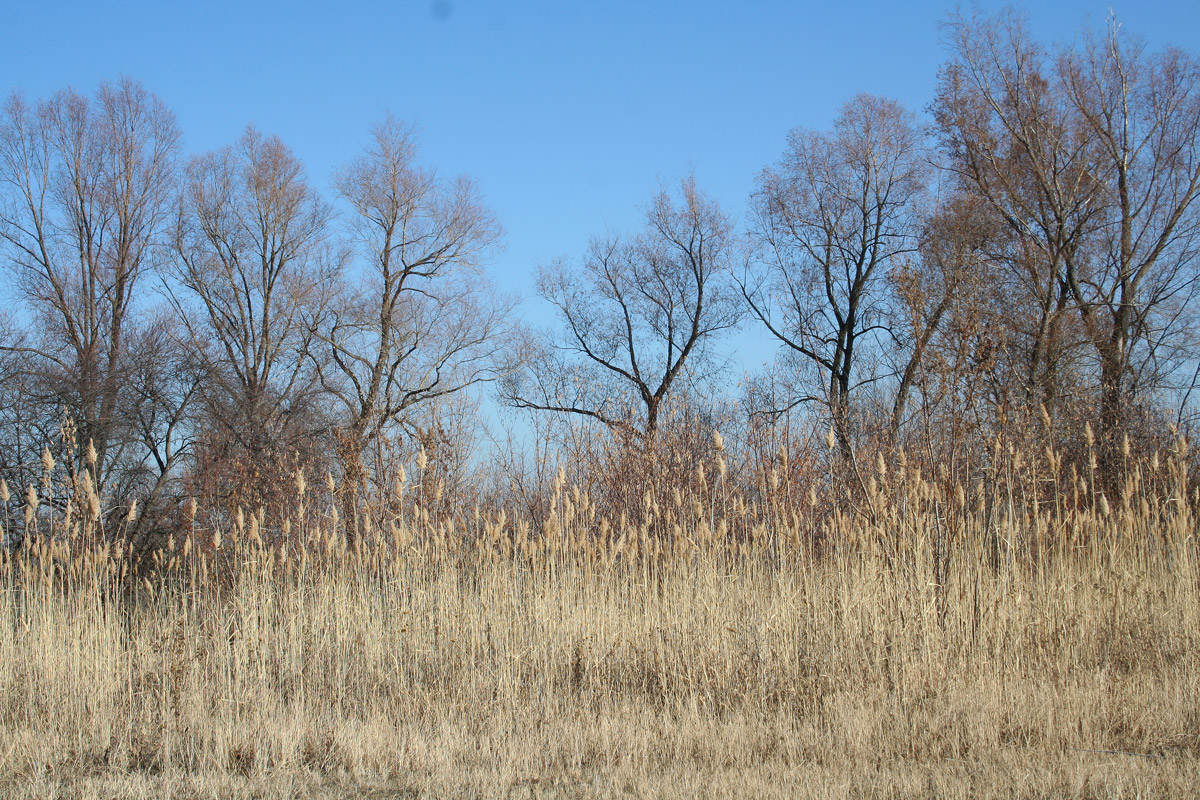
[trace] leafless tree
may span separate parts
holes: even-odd
[[[301,163],[283,142],[249,127],[236,144],[193,159],[188,167],[174,232],[175,265],[170,292],[194,351],[207,369],[203,396],[210,413],[206,421],[210,436],[228,450],[222,458],[242,460],[264,480],[272,461],[302,447],[307,430],[302,421],[309,417],[320,389],[309,357],[315,321],[321,319],[340,259],[329,245],[331,209],[307,183]]]
[[[1066,278],[1100,367],[1100,430],[1111,446],[1114,434],[1125,425],[1128,408],[1178,363],[1175,346],[1195,321],[1187,312],[1200,276],[1200,132],[1200,62],[1175,48],[1148,54],[1143,44],[1122,35],[1114,21],[1105,37],[1085,36],[1080,49],[1063,51],[1058,60],[1058,74],[1080,138],[1090,137],[1099,147],[1095,177],[1099,186],[1101,224],[1095,244],[1082,257],[1067,262]]]
[[[36,480],[29,467],[37,457],[37,451],[30,452],[29,434],[31,427],[29,418],[32,397],[26,382],[30,372],[26,365],[30,359],[23,342],[24,332],[12,322],[11,315],[0,311],[0,476],[8,485],[21,487]],[[10,497],[10,502],[20,502]],[[0,515],[4,511],[0,505]]]
[[[995,218],[974,195],[953,192],[947,199],[937,202],[920,222],[918,251],[913,257],[902,260],[892,271],[890,278],[899,302],[896,330],[903,339],[891,412],[890,441],[895,446],[908,415],[910,403],[915,393],[921,393],[921,406],[927,418],[935,399],[929,390],[938,385],[951,392],[959,377],[951,367],[939,339],[945,338],[947,328],[957,322],[957,336],[978,336],[979,327],[969,323],[987,316],[977,306],[981,285],[992,280],[991,258],[996,236]],[[965,326],[959,317],[971,318]]]
[[[1121,36],[1115,24],[1104,37],[1089,35],[1053,55],[1032,39],[1021,16],[1010,12],[993,17],[954,15],[947,27],[954,57],[943,69],[934,108],[949,166],[960,176],[964,188],[981,195],[1007,224],[1017,240],[1016,257],[1008,261],[1018,287],[1037,300],[1042,312],[1028,363],[1027,382],[1031,400],[1050,406],[1057,351],[1070,344],[1063,332],[1067,317],[1077,319],[1096,358],[1101,437],[1110,450],[1131,406],[1154,390],[1179,354],[1177,349],[1187,328],[1187,306],[1196,289],[1196,256],[1200,226],[1196,200],[1200,192],[1200,75],[1196,61],[1175,49],[1152,54]]]
[[[828,404],[839,449],[846,460],[853,463],[854,453],[851,420],[851,398],[856,389],[881,377],[873,370],[863,370],[864,351],[888,337],[894,322],[888,272],[917,250],[919,201],[926,187],[928,165],[914,117],[894,101],[860,94],[843,108],[829,134],[795,129],[781,163],[761,175],[753,201],[752,235],[759,247],[740,285],[753,314],[785,348],[801,369],[815,369],[821,387],[794,398],[789,407],[814,400]]]
[[[499,296],[481,271],[484,257],[500,236],[500,226],[483,202],[474,183],[466,178],[443,180],[432,170],[417,165],[414,132],[390,117],[375,128],[369,150],[337,173],[336,188],[352,211],[350,224],[362,267],[316,332],[328,358],[316,358],[325,388],[339,404],[339,445],[343,476],[342,494],[350,533],[357,531],[358,500],[368,476],[363,456],[371,441],[392,427],[419,427],[418,413],[440,399],[494,379],[510,370],[505,360],[512,302]]]
[[[130,389],[141,401],[128,412],[130,436],[139,444],[143,455],[141,460],[126,467],[124,479],[140,488],[139,512],[133,521],[125,522],[126,536],[137,550],[151,544],[163,521],[180,500],[178,482],[184,464],[191,461],[201,422],[198,400],[207,375],[205,365],[188,346],[185,327],[166,308],[140,328],[130,347],[139,355],[127,377]]]
[[[180,137],[173,115],[162,102],[136,82],[129,79],[101,85],[92,100],[69,89],[33,106],[17,94],[6,101],[0,126],[0,234],[17,294],[25,302],[30,326],[18,344],[0,343],[25,354],[26,401],[32,392],[46,408],[42,416],[57,417],[60,407],[76,427],[81,451],[90,441],[96,452],[94,481],[105,488],[124,458],[142,459],[136,436],[131,434],[129,416],[143,401],[128,379],[142,355],[132,346],[142,323],[144,276],[159,261],[163,230],[175,186]],[[75,470],[82,464],[82,453],[66,463]]]
[[[1073,310],[1065,271],[1096,226],[1099,187],[1093,177],[1098,151],[1091,137],[1079,137],[1070,122],[1071,110],[1060,93],[1054,91],[1046,52],[1030,39],[1020,16],[1010,13],[995,19],[954,17],[947,27],[955,56],[941,71],[934,111],[948,168],[958,176],[964,188],[983,196],[1014,234],[1010,256],[1003,260],[1012,277],[1007,281],[1015,322],[1023,329],[1024,363],[1012,376],[1021,384],[1027,406],[1057,409],[1063,394],[1061,374],[1070,339],[1065,333]]]
[[[654,436],[665,404],[677,382],[704,359],[708,347],[720,333],[736,325],[741,313],[727,278],[734,247],[730,223],[718,206],[699,192],[692,177],[682,181],[678,203],[665,191],[658,193],[648,210],[646,228],[638,237],[594,240],[579,269],[560,261],[539,270],[538,293],[555,307],[564,325],[560,336],[542,339],[539,352],[529,358],[528,368],[507,382],[504,394],[515,407],[573,414],[597,421],[620,434],[641,438]]]

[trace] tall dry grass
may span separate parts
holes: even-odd
[[[337,506],[301,480],[287,509],[235,510],[223,517],[188,514],[159,551],[138,563],[112,530],[100,537],[96,509],[32,508],[22,545],[0,556],[0,794],[6,797],[828,797],[1182,797],[1200,794],[1200,575],[1196,531],[1200,503],[1190,489],[1185,451],[1127,465],[1117,496],[1103,494],[1087,471],[1065,474],[1052,452],[1036,464],[1011,458],[988,480],[966,487],[923,475],[902,460],[862,475],[853,503],[831,503],[764,473],[750,490],[733,490],[718,453],[682,488],[650,481],[636,508],[602,505],[560,478],[540,519],[510,517],[504,509],[443,515],[413,504],[377,513],[353,550],[345,548]]]

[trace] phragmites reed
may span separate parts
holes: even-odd
[[[248,535],[251,542],[258,546],[262,546],[262,540],[260,534],[260,526],[261,516],[258,514],[252,514],[250,518],[249,531]]]
[[[0,503],[8,504],[10,498],[10,491],[7,483],[4,479],[0,478]]]
[[[198,532],[198,501],[184,501],[144,555],[105,536],[86,542],[70,515],[96,518],[94,472],[85,468],[60,508],[34,483],[27,492],[28,545],[0,557],[0,684],[29,685],[0,717],[0,734],[20,735],[24,756],[0,754],[0,776],[46,763],[67,781],[93,781],[99,764],[118,776],[149,760],[166,780],[195,780],[197,762],[218,781],[251,772],[258,781],[324,780],[323,769],[391,789],[399,764],[448,797],[464,793],[460,772],[476,784],[516,781],[530,762],[551,773],[582,769],[602,788],[635,785],[650,763],[720,781],[734,768],[774,786],[811,767],[813,784],[849,783],[877,758],[917,797],[916,770],[936,770],[947,787],[963,777],[956,758],[967,753],[993,781],[983,792],[945,791],[950,796],[1003,797],[1014,780],[1041,780],[1037,796],[1055,796],[1064,753],[1080,764],[1071,781],[1092,780],[1100,760],[1132,752],[1157,771],[1117,777],[1146,796],[1197,796],[1195,708],[1200,704],[1200,607],[1194,527],[1200,502],[1188,483],[1186,445],[1129,465],[1129,484],[1107,495],[1059,464],[1060,451],[1006,460],[991,481],[1017,476],[1004,490],[913,456],[865,453],[861,494],[879,510],[871,517],[825,476],[819,429],[806,445],[776,443],[750,465],[721,438],[699,440],[676,462],[644,460],[628,495],[599,495],[571,464],[549,474],[535,514],[513,502],[463,504],[438,474],[420,474],[408,502],[361,492],[356,536],[346,537],[336,484],[304,523],[296,511],[304,474],[270,505],[207,509]],[[477,731],[490,730],[499,716],[510,726],[481,760]],[[129,502],[125,523],[153,520],[151,501]],[[605,754],[619,736],[637,756],[615,762]],[[56,591],[7,593],[5,587],[39,582]],[[217,699],[246,698],[234,715]],[[1032,779],[1020,771],[1028,760],[1042,765]],[[668,785],[653,796],[678,796]]]
[[[101,504],[99,496],[91,476],[90,470],[84,470],[81,477],[82,485],[82,492],[89,516],[90,520],[94,522],[99,519],[101,511]]]
[[[27,489],[25,500],[24,520],[27,527],[30,525],[39,507],[39,496],[34,486],[30,484]]]

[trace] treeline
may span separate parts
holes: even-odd
[[[538,524],[568,479],[612,512],[634,517],[655,503],[646,487],[667,492],[724,482],[740,504],[817,503],[869,510],[877,476],[900,464],[955,488],[994,485],[1030,463],[1090,478],[1083,502],[1119,495],[1132,459],[1154,457],[1190,431],[1200,352],[1193,301],[1200,269],[1200,61],[1179,49],[1152,49],[1113,26],[1053,49],[1034,40],[1020,14],[953,16],[944,27],[950,50],[925,120],[892,100],[864,95],[849,100],[828,131],[793,130],[780,159],[759,175],[744,226],[689,180],[650,199],[641,231],[591,242],[582,258],[544,266],[536,285],[561,322],[552,335],[528,329],[485,274],[501,225],[469,178],[446,179],[419,161],[412,130],[388,118],[359,157],[338,170],[329,195],[316,189],[287,145],[252,128],[223,150],[188,157],[171,109],[134,80],[102,85],[91,97],[67,89],[43,100],[9,97],[0,118],[0,219],[6,312],[0,319],[0,472],[6,542],[17,543],[42,514],[87,514],[103,535],[145,544],[195,517],[276,508],[308,493],[326,493],[348,539],[375,535],[395,507],[413,503],[448,516],[501,508]],[[720,376],[721,343],[739,325],[761,326],[780,345],[775,365],[733,388]],[[527,442],[479,452],[477,403],[489,391],[523,415]]]

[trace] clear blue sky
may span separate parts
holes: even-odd
[[[422,160],[443,172],[475,175],[505,226],[506,250],[495,259],[493,274],[502,286],[531,295],[530,270],[557,256],[579,256],[591,235],[637,227],[640,209],[658,185],[695,170],[699,184],[740,221],[756,172],[779,157],[791,127],[826,127],[840,105],[859,90],[894,97],[920,111],[930,99],[943,51],[937,30],[952,2],[623,1],[399,0],[392,2],[52,2],[0,0],[0,90],[42,97],[68,85],[89,93],[102,80],[128,75],[140,80],[175,109],[189,149],[197,153],[233,141],[248,122],[282,137],[305,160],[312,181],[327,190],[332,169],[365,146],[368,129],[387,112],[422,126]],[[1153,47],[1169,42],[1200,53],[1200,4],[1194,0],[1121,0],[1112,6],[1128,31],[1143,35]],[[1043,40],[1070,39],[1083,24],[1104,25],[1108,4],[1072,0],[1032,9],[1033,26]]]

